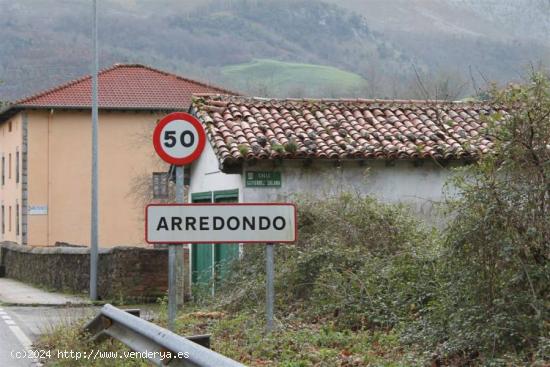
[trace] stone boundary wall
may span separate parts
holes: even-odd
[[[89,248],[84,247],[36,247],[24,246],[4,241],[0,246],[0,267],[4,267],[4,276],[53,290],[89,294],[89,269],[90,263]],[[99,250],[98,287],[98,297],[103,300],[115,300],[119,299],[141,301],[154,301],[159,297],[165,296],[167,291],[168,255],[167,249],[156,249],[137,247],[113,247]],[[184,251],[185,264],[189,264],[188,259],[188,249]],[[188,274],[184,274],[188,285]]]

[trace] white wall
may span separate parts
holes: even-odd
[[[230,175],[222,173],[219,168],[219,163],[210,144],[205,145],[204,151],[196,162],[194,162],[191,168],[191,178],[189,190],[190,194],[194,193],[235,189],[239,189],[239,201],[242,201],[242,184],[241,175],[237,174],[232,174]],[[189,195],[189,201],[191,201],[191,195]]]
[[[450,166],[442,167],[432,162],[426,162],[420,166],[415,166],[412,162],[404,161],[398,161],[390,167],[384,161],[371,161],[362,166],[355,162],[347,162],[338,167],[331,163],[316,162],[309,167],[304,167],[303,163],[286,161],[279,167],[263,164],[245,168],[244,170],[271,170],[280,171],[282,176],[282,186],[278,188],[244,188],[243,201],[247,202],[264,201],[284,201],[296,194],[305,193],[320,197],[324,197],[337,194],[341,192],[352,192],[367,195],[372,195],[385,202],[394,203],[400,202],[408,205],[421,217],[435,224],[440,223],[440,214],[436,205],[442,201],[446,182],[451,174]]]
[[[441,224],[440,214],[436,205],[442,201],[446,182],[451,174],[451,167],[459,165],[456,163],[443,167],[434,162],[427,161],[417,167],[411,161],[395,161],[393,165],[387,165],[385,161],[368,161],[363,165],[353,161],[345,162],[338,168],[333,162],[316,161],[310,166],[305,166],[302,161],[284,161],[279,166],[271,162],[260,162],[254,165],[245,165],[242,171],[280,171],[282,176],[282,184],[280,188],[245,188],[245,176],[236,174],[227,175],[219,171],[218,162],[211,147],[208,143],[205,152],[192,169],[191,186],[191,193],[239,188],[239,202],[279,202],[292,201],[294,194],[310,194],[321,198],[341,192],[355,192],[374,196],[385,202],[395,203],[399,202],[407,204],[422,218],[433,224]]]

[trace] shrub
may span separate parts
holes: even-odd
[[[452,182],[458,193],[448,204],[450,215],[448,225],[442,235],[426,229],[402,207],[380,203],[372,198],[346,194],[321,200],[303,199],[298,201],[299,240],[296,245],[278,247],[276,259],[277,315],[330,326],[344,332],[366,329],[392,330],[401,342],[422,353],[425,361],[431,361],[432,365],[548,365],[550,344],[550,81],[545,76],[535,75],[529,85],[493,92],[498,111],[487,117],[483,139],[489,139],[495,144],[492,152],[480,156],[478,161],[457,171]],[[251,315],[263,313],[265,294],[265,256],[262,247],[247,247],[242,261],[238,263],[216,297],[218,305],[230,310],[247,309]]]
[[[431,309],[429,315],[417,329],[429,346],[432,342],[442,359],[459,356],[466,360],[476,357],[489,361],[510,352],[524,356],[523,364],[537,358],[537,351],[547,347],[550,333],[550,260],[550,82],[545,76],[535,75],[529,85],[511,87],[495,93],[495,102],[504,109],[488,117],[486,133],[496,145],[494,151],[482,157],[477,163],[462,169],[453,182],[461,191],[461,195],[449,204],[455,218],[447,227],[441,260],[439,300]]]
[[[373,198],[344,194],[321,201],[309,199],[298,200],[299,240],[295,245],[281,245],[276,252],[276,278],[277,310],[286,315],[295,315],[314,322],[331,320],[340,328],[355,330],[367,327],[390,328],[401,320],[413,317],[433,295],[433,254],[429,251],[433,245],[434,234],[426,230],[404,208],[380,203]],[[243,260],[235,265],[235,269],[221,288],[223,294],[217,294],[216,299],[230,309],[252,308],[262,312],[265,294],[265,259],[263,247],[246,247]]]

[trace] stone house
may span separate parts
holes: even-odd
[[[481,134],[484,124],[482,116],[495,112],[488,104],[432,101],[368,100],[278,100],[216,95],[196,95],[190,110],[204,125],[209,142],[200,158],[192,164],[189,197],[191,202],[284,202],[290,200],[296,192],[322,197],[342,191],[348,191],[372,195],[386,202],[400,202],[410,205],[417,214],[431,223],[437,223],[438,214],[434,205],[442,200],[445,183],[451,174],[450,168],[465,164],[490,151],[493,143]],[[219,262],[237,257],[239,245],[192,245],[192,265],[194,281],[211,277]]]

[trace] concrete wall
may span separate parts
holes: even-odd
[[[243,199],[247,202],[263,201],[274,202],[287,200],[296,194],[308,194],[320,198],[344,192],[359,193],[365,195],[371,195],[384,202],[393,203],[403,203],[411,207],[416,214],[432,223],[436,224],[440,222],[440,214],[437,208],[437,204],[442,202],[445,188],[445,182],[450,178],[451,172],[450,167],[442,167],[433,162],[426,162],[420,166],[415,166],[412,162],[398,161],[393,165],[389,166],[383,161],[371,161],[362,166],[355,162],[347,162],[338,167],[331,163],[315,163],[307,168],[300,162],[285,162],[279,167],[267,164],[245,167],[243,171],[280,171],[282,176],[282,186],[278,188],[248,188],[243,186]]]
[[[244,166],[242,175],[227,175],[219,172],[217,159],[208,144],[208,148],[193,168],[191,180],[190,193],[239,188],[240,202],[281,202],[291,200],[297,194],[309,194],[320,198],[344,192],[355,192],[376,197],[382,201],[392,203],[403,203],[410,206],[420,217],[434,224],[441,224],[441,217],[436,205],[443,200],[446,182],[452,174],[451,168],[460,165],[460,162],[455,162],[444,167],[436,162],[428,161],[422,162],[396,161],[389,164],[384,161],[367,161],[360,164],[356,161],[347,161],[338,166],[333,162],[314,161],[311,165],[305,165],[303,161],[263,162]],[[245,171],[279,171],[282,176],[282,186],[275,188],[250,188],[245,186]]]
[[[29,207],[47,207],[47,212],[37,213],[30,210],[28,217],[29,230],[28,244],[32,246],[51,246],[57,242],[65,242],[89,245],[90,239],[91,153],[91,125],[89,111],[72,111],[40,110],[28,112],[28,147]],[[99,118],[99,240],[103,247],[111,247],[119,245],[141,245],[145,244],[143,219],[144,199],[135,188],[141,183],[148,184],[154,171],[167,171],[168,167],[154,153],[151,138],[156,121],[164,114],[145,112],[117,112],[101,111]]]
[[[21,115],[17,115],[5,121],[0,124],[0,159],[4,158],[5,170],[4,184],[0,184],[0,200],[1,204],[4,208],[4,232],[0,231],[0,240],[19,242],[22,237],[21,214],[22,192],[22,167],[21,163],[22,157],[22,124]],[[19,175],[18,180],[16,173],[17,166],[19,166]],[[17,219],[17,212],[19,212],[19,219]],[[0,223],[2,220],[0,211],[0,213]],[[16,161],[17,157],[19,157],[19,162]]]
[[[12,243],[1,243],[0,248],[0,266],[4,266],[5,276],[51,289],[56,290],[87,294],[89,290],[89,252],[88,248],[62,247],[37,247],[23,246]],[[105,300],[122,298],[140,301],[153,301],[166,294],[167,286],[167,272],[168,257],[166,249],[149,249],[134,247],[117,247],[101,250],[99,257],[99,269],[98,294],[100,298]],[[187,263],[188,254],[186,250],[184,257]],[[186,294],[190,294],[188,288]]]

